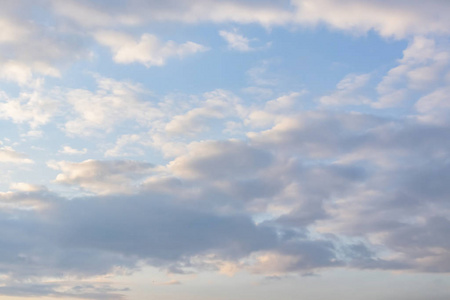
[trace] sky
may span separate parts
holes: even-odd
[[[0,299],[185,300],[360,300],[442,300],[450,298],[450,20],[449,0],[189,0],[19,0],[3,0],[0,9]]]

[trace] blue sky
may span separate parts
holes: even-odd
[[[235,0],[151,1],[25,0],[1,2],[0,7],[0,299],[251,299],[392,300],[447,299],[450,295],[450,213],[448,180],[450,176],[450,102],[450,26],[448,1],[320,0],[239,1]]]

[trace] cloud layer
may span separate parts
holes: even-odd
[[[153,283],[154,288],[176,288],[186,278],[201,274],[241,275],[268,280],[322,274],[332,270],[360,272],[364,270],[418,274],[433,273],[441,279],[450,272],[450,206],[448,201],[450,170],[450,84],[449,3],[445,1],[325,0],[260,1],[208,0],[182,1],[48,1],[7,2],[0,4],[0,204],[0,295],[24,298],[48,297],[90,299],[126,299],[132,289],[113,280],[135,275],[151,266],[168,278]],[[372,60],[380,63],[371,70]],[[351,48],[359,42],[366,46]]]

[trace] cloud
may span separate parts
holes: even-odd
[[[403,38],[407,36],[433,34],[449,34],[449,22],[444,12],[449,8],[449,4],[444,1],[434,1],[426,4],[419,0],[415,0],[406,2],[400,1],[394,3],[382,0],[365,0],[361,1],[357,0],[342,1],[334,0],[320,0],[316,1],[302,0],[295,0],[291,2],[297,6],[296,17],[296,21],[302,24],[307,24],[314,25],[318,23],[323,23],[333,28],[349,31],[361,34],[373,30],[377,32],[382,36],[389,37]]]
[[[25,25],[12,19],[6,18],[3,16],[0,20],[0,25],[3,29],[0,35],[0,43],[13,43],[19,40],[22,40],[26,38],[30,32],[29,28]]]
[[[219,35],[228,43],[228,47],[231,49],[238,50],[236,51],[246,52],[254,50],[249,44],[250,40],[244,36],[236,32],[221,30],[220,32],[219,30]]]
[[[143,151],[139,148],[133,148],[131,153],[125,152],[124,153],[124,148],[127,148],[128,151],[130,147],[127,145],[134,143],[140,142],[142,138],[140,135],[136,134],[127,134],[119,137],[116,142],[115,146],[111,149],[110,149],[105,152],[105,156],[108,157],[126,156],[139,154],[142,155]]]
[[[291,255],[314,258],[305,260],[306,265],[300,265],[290,270],[295,271],[329,265],[329,260],[333,260],[332,243],[321,241],[301,241],[305,236],[292,236],[287,240],[280,239],[274,227],[254,224],[250,217],[242,214],[226,213],[201,209],[186,201],[180,201],[183,195],[171,196],[149,191],[130,196],[89,197],[69,200],[56,197],[50,193],[40,191],[33,194],[15,193],[0,196],[0,203],[8,198],[24,202],[29,196],[48,205],[45,210],[30,209],[26,211],[15,209],[0,214],[0,222],[4,230],[0,230],[0,236],[5,237],[9,233],[17,234],[16,238],[7,239],[2,251],[1,268],[8,268],[11,280],[27,280],[27,278],[51,277],[63,272],[68,276],[79,276],[86,277],[107,274],[113,274],[115,269],[123,268],[132,272],[140,260],[150,265],[166,268],[203,269],[208,256],[217,258],[210,263],[222,265],[222,261],[236,262],[247,257],[252,253],[270,253],[274,251]],[[27,218],[10,218],[19,215]],[[37,287],[45,282],[37,281]],[[9,288],[15,286],[8,282]],[[20,257],[23,261],[16,261]]]
[[[38,3],[27,1],[16,4],[10,4],[2,3],[2,11],[0,14],[0,25],[4,28],[0,37],[0,79],[8,81],[14,82],[21,86],[32,86],[39,82],[39,78],[48,76],[53,77],[61,77],[61,69],[72,62],[82,58],[87,58],[89,53],[87,49],[85,41],[77,34],[70,30],[56,30],[36,20],[31,16],[23,13],[23,6],[35,7],[40,6],[43,12],[47,9],[46,5],[41,2]],[[50,14],[45,12],[44,15]]]
[[[370,103],[370,99],[362,95],[361,94],[361,89],[365,87],[370,77],[370,74],[363,74],[359,75],[353,74],[349,74],[342,79],[337,85],[337,91],[329,95],[321,97],[319,101],[322,105],[328,106],[343,105],[355,105],[368,104]]]
[[[399,61],[399,65],[389,70],[377,87],[377,90],[380,96],[378,102],[375,102],[371,105],[376,108],[383,108],[397,106],[409,96],[410,96],[412,91],[429,91],[434,89],[443,83],[443,75],[448,69],[448,65],[450,61],[450,54],[444,46],[432,39],[421,37],[415,37],[403,52],[403,56]]]
[[[286,118],[279,118],[272,128],[263,131],[246,133],[253,143],[259,147],[272,147],[278,151],[289,153],[295,153],[299,156],[313,159],[318,158],[334,157],[337,153],[346,153],[350,151],[359,144],[363,142],[363,137],[358,133],[378,124],[383,121],[373,116],[356,113],[344,114],[331,114],[326,112],[314,111],[309,111],[304,113],[285,117]]]
[[[448,96],[450,91],[450,87],[445,87],[436,90],[427,95],[423,96],[416,102],[415,107],[419,113],[418,119],[426,123],[443,124],[448,123],[448,115],[450,107],[448,101]]]
[[[145,126],[156,119],[160,118],[162,114],[160,110],[149,103],[140,99],[143,96],[149,97],[149,93],[136,85],[126,82],[120,82],[112,79],[99,77],[97,79],[98,89],[94,92],[82,89],[77,89],[69,90],[62,94],[67,98],[67,102],[72,106],[71,112],[66,117],[68,120],[64,126],[66,132],[73,135],[94,135],[100,132],[108,132],[127,120],[131,120]]]
[[[72,155],[77,155],[86,154],[87,152],[87,148],[84,148],[80,150],[75,149],[69,146],[64,146],[60,151],[59,149],[59,153],[67,154]]]
[[[178,157],[169,163],[168,167],[176,174],[186,178],[215,178],[219,179],[236,176],[244,176],[258,171],[269,165],[272,159],[270,154],[258,149],[253,148],[238,140],[231,140],[229,141],[217,141],[195,142],[190,145],[188,154]]]
[[[13,190],[24,192],[34,192],[45,191],[46,189],[46,187],[45,186],[32,184],[22,182],[18,182],[10,185],[10,188]]]
[[[149,2],[140,0],[131,0],[126,7],[110,5],[93,5],[86,1],[70,1],[67,6],[56,3],[55,8],[55,13],[71,19],[79,24],[86,26],[105,26],[117,22],[130,25],[148,23],[150,19],[153,22],[161,22],[165,21],[189,23],[208,22],[215,22],[220,23],[227,22],[250,23],[258,23],[266,26],[270,26],[276,24],[286,24],[286,20],[289,20],[291,14],[270,1],[261,1],[256,5],[250,1],[223,1],[201,0],[187,2],[175,0],[166,1],[157,5],[153,2]]]
[[[45,93],[40,87],[30,92],[23,92],[16,98],[11,98],[5,92],[0,92],[0,119],[9,120],[13,121],[15,123],[28,123],[31,128],[34,129],[39,127],[48,123],[51,119],[58,111],[60,104],[57,102],[58,96],[51,93]]]
[[[152,164],[133,161],[98,161],[90,159],[79,163],[68,162],[64,161],[56,162],[50,162],[49,166],[54,169],[59,170],[63,172],[57,175],[55,182],[70,185],[75,185],[92,192],[99,194],[126,193],[132,193],[133,180],[138,180],[151,172],[154,166]]]
[[[305,90],[300,92],[292,92],[288,94],[279,97],[275,99],[267,101],[264,106],[265,107],[259,109],[257,108],[250,109],[244,121],[244,124],[253,128],[265,128],[273,126],[275,123],[281,119],[286,119],[292,112],[296,111],[299,107],[299,103],[298,99],[307,92]]]
[[[161,286],[163,286],[178,285],[183,284],[180,281],[176,280],[169,280],[171,281],[161,282],[154,283],[154,285]]]
[[[128,6],[93,4],[86,1],[67,1],[64,5],[55,0],[53,4],[55,13],[86,27],[106,27],[114,24],[129,25],[144,24],[150,22],[164,22],[199,23],[203,22],[224,23],[230,22],[242,24],[257,23],[265,27],[278,26],[287,26],[297,24],[304,26],[309,26],[323,23],[333,28],[361,34],[374,30],[383,36],[401,38],[417,35],[438,34],[444,35],[449,33],[450,24],[445,13],[449,7],[446,1],[434,1],[426,4],[418,0],[392,3],[384,0],[371,1],[348,0],[350,1],[326,0],[311,1],[307,0],[279,1],[229,1],[199,0],[186,2],[177,0],[166,1],[162,4],[155,5],[154,2],[148,2],[140,0],[129,1]]]
[[[306,275],[334,268],[450,273],[450,245],[448,238],[450,207],[448,203],[450,170],[449,77],[449,53],[446,38],[450,28],[445,14],[449,5],[443,1],[349,1],[326,0],[308,1],[148,1],[132,0],[126,3],[82,0],[37,2],[39,17],[16,13],[32,2],[2,4],[0,19],[0,79],[9,82],[0,96],[0,118],[7,124],[0,148],[1,177],[5,191],[0,193],[0,294],[9,296],[99,299],[124,299],[128,290],[113,288],[106,280],[117,275],[130,274],[147,265],[178,274],[211,271],[231,275],[241,271],[269,276]],[[94,60],[65,69],[71,62],[88,57],[88,51],[102,45],[109,48],[115,61],[122,64],[140,63],[148,67],[164,65],[171,59],[205,51],[205,46],[191,42],[165,41],[145,32],[143,28],[162,28],[166,20],[175,24],[256,23],[268,27],[279,25],[293,27],[325,24],[331,28],[359,34],[375,31],[384,37],[406,38],[410,44],[377,86],[378,100],[369,101],[367,86],[378,72],[346,75],[334,89],[318,99],[318,107],[310,108],[315,99],[305,99],[306,91],[277,91],[278,79],[269,68],[276,60],[261,61],[246,73],[255,87],[246,90],[262,95],[254,102],[222,89],[198,95],[174,94],[161,97],[134,83],[95,76],[94,88],[74,87],[79,69],[99,63]],[[103,152],[110,160],[49,161],[47,171],[36,159],[59,153],[70,155]],[[235,50],[251,51],[251,40],[234,31],[219,31]],[[364,113],[326,110],[337,106],[368,104]],[[73,148],[83,137],[99,149]],[[408,103],[414,107],[380,111],[370,111]],[[113,158],[140,155],[151,162]],[[47,89],[43,76],[50,84],[62,84],[60,88]],[[17,133],[9,128],[10,123],[19,124]],[[47,187],[42,185],[48,177],[55,178]],[[28,147],[36,153],[19,153]],[[176,284],[180,281],[168,281],[160,284]],[[31,135],[44,140],[28,140]],[[35,169],[28,168],[36,160]],[[128,76],[126,72],[113,76]]]
[[[117,300],[124,299],[122,293],[128,291],[128,289],[116,289],[111,287],[106,284],[88,283],[81,285],[76,285],[72,284],[51,282],[47,283],[8,283],[0,288],[0,294],[8,296],[19,297],[39,297],[48,296],[62,298],[85,299],[106,299]]]
[[[34,163],[33,160],[29,159],[25,154],[17,152],[12,148],[8,146],[3,146],[5,147],[0,147],[0,162],[3,163],[25,164],[30,164]]]
[[[149,34],[143,34],[138,42],[137,42],[130,36],[123,33],[111,31],[100,31],[95,34],[96,40],[101,44],[110,47],[113,54],[114,62],[125,64],[136,62],[141,63],[147,67],[156,66],[161,66],[165,64],[167,59],[174,56],[181,58],[185,56],[208,50],[208,48],[202,45],[190,41],[182,44],[178,44],[173,41],[169,41],[162,44],[156,36]]]
[[[165,129],[167,133],[178,135],[194,135],[200,132],[208,130],[208,123],[214,120],[220,119],[224,119],[228,117],[239,115],[241,111],[240,103],[240,99],[230,92],[223,90],[215,90],[215,91],[204,94],[205,100],[200,106],[192,109],[183,114],[176,115],[166,124]]]
[[[118,267],[133,271],[139,262],[154,266],[183,272],[207,269],[220,270],[227,261],[239,269],[263,275],[305,274],[326,268],[350,267],[364,269],[410,270],[426,272],[448,272],[449,245],[445,238],[448,224],[446,195],[449,191],[445,181],[450,173],[447,162],[450,137],[446,127],[405,120],[378,119],[368,115],[322,112],[302,114],[282,120],[271,129],[256,134],[247,142],[237,140],[205,141],[189,144],[187,153],[173,159],[161,173],[152,173],[155,167],[146,163],[130,161],[86,161],[79,163],[59,162],[52,165],[60,171],[56,182],[82,187],[101,196],[80,197],[69,200],[53,194],[47,190],[22,188],[14,192],[0,194],[0,236],[6,241],[1,253],[0,266],[9,270],[13,278],[46,277],[61,273],[85,277],[112,273]],[[314,152],[308,149],[313,144]]]
[[[121,11],[119,7],[115,7],[110,5],[103,7],[100,3],[98,4],[87,1],[75,1],[69,0],[62,3],[59,1],[51,1],[51,6],[57,15],[58,15],[73,21],[85,27],[110,26],[118,22],[120,24],[134,24],[138,20],[134,21],[132,16],[128,16]],[[106,11],[111,9],[114,11]]]

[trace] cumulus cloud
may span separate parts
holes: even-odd
[[[352,1],[323,0],[257,1],[170,0],[163,2],[132,0],[123,5],[116,1],[40,1],[50,22],[38,22],[29,15],[16,13],[24,4],[5,3],[0,19],[0,79],[8,85],[0,95],[0,120],[18,125],[15,141],[9,126],[1,127],[7,133],[0,144],[0,155],[2,187],[11,191],[0,192],[0,294],[9,296],[102,299],[124,299],[128,289],[116,289],[106,281],[112,276],[133,273],[143,266],[151,266],[174,273],[193,273],[205,270],[230,275],[240,271],[269,276],[305,275],[331,268],[373,269],[416,272],[450,273],[448,235],[450,208],[448,201],[450,172],[449,79],[449,51],[445,35],[449,33],[448,4],[443,1]],[[246,73],[254,87],[245,91],[261,94],[254,102],[222,89],[191,95],[179,93],[161,97],[132,82],[93,75],[97,82],[75,83],[48,91],[41,76],[50,76],[63,86],[74,78],[58,79],[69,62],[85,58],[90,47],[106,46],[111,50],[114,61],[121,64],[139,63],[148,67],[165,65],[171,58],[179,58],[208,50],[198,43],[166,41],[147,33],[141,26],[164,21],[176,23],[257,23],[267,27],[282,25],[305,26],[325,24],[331,28],[359,34],[374,31],[384,37],[407,38],[409,43],[402,56],[386,74],[374,90],[379,99],[369,100],[368,84],[373,82],[379,71],[349,74],[338,83],[335,90],[304,101],[306,91],[279,91],[282,81],[269,70],[275,60],[262,60]],[[251,40],[235,31],[222,30],[218,33],[229,43],[230,48],[240,51],[252,51]],[[53,155],[101,155],[100,150],[110,160],[48,161],[46,171],[36,158],[48,159]],[[364,112],[329,111],[330,107],[365,104]],[[410,106],[404,115],[372,109],[394,108],[407,102]],[[144,161],[115,159],[120,156],[142,156]],[[20,173],[35,161],[35,173]],[[68,70],[78,76],[85,63]],[[31,136],[43,138],[33,145],[27,139]],[[88,140],[86,147],[80,145],[80,138]],[[45,186],[46,176],[55,179]],[[160,284],[176,284],[180,281],[168,281]]]
[[[11,98],[5,92],[0,92],[0,119],[9,120],[13,121],[15,123],[28,123],[31,128],[36,128],[49,122],[54,115],[58,112],[59,104],[58,102],[51,93],[43,93],[41,89],[36,89],[29,92],[23,92],[16,98]]]
[[[40,189],[30,189],[22,184],[12,193],[0,194],[1,203],[29,203],[31,198],[46,205],[44,210],[33,209],[26,211],[9,210],[0,215],[4,230],[0,235],[14,227],[26,248],[21,255],[30,258],[25,271],[22,264],[14,264],[13,276],[47,276],[64,269],[67,274],[87,276],[112,272],[117,265],[132,271],[141,260],[151,265],[178,271],[207,268],[222,270],[225,262],[253,273],[277,276],[289,273],[305,274],[319,269],[346,266],[359,268],[448,272],[447,260],[449,249],[445,236],[448,225],[446,196],[449,192],[445,180],[450,175],[448,165],[441,162],[449,156],[448,130],[439,126],[426,125],[412,121],[393,124],[392,120],[378,119],[365,115],[325,113],[297,115],[303,122],[286,127],[275,125],[279,138],[263,137],[267,131],[251,137],[248,143],[238,140],[197,142],[189,145],[187,153],[174,159],[165,169],[166,175],[153,174],[154,166],[134,161],[86,161],[79,163],[61,162],[50,164],[61,172],[55,182],[78,186],[101,195],[67,200]],[[0,264],[9,269],[19,247],[13,243],[5,249]],[[35,252],[41,242],[46,245],[45,252]],[[8,214],[27,214],[22,218],[11,218]],[[259,211],[266,216],[257,222]],[[307,148],[311,143],[314,147],[313,153]],[[376,151],[377,161],[370,151]],[[32,235],[22,235],[22,229]],[[341,144],[343,134],[347,142]],[[316,138],[318,128],[322,135]],[[335,138],[337,131],[342,137]]]
[[[133,180],[138,180],[153,170],[153,164],[131,161],[97,161],[91,159],[78,163],[62,161],[58,162],[50,162],[49,166],[62,172],[56,176],[55,182],[70,185],[75,185],[92,192],[99,194],[124,193],[132,193]]]
[[[0,162],[4,163],[25,164],[32,164],[33,160],[29,159],[25,154],[17,152],[12,148],[8,146],[3,146],[5,147],[0,147]]]
[[[182,44],[178,44],[174,41],[170,41],[163,43],[155,36],[150,34],[143,34],[137,43],[131,36],[123,33],[111,31],[100,31],[95,34],[96,40],[100,43],[111,48],[115,62],[124,64],[136,62],[143,63],[146,67],[157,66],[161,66],[165,64],[167,59],[174,56],[181,58],[187,55],[206,51],[208,48],[202,45],[190,41]]]

